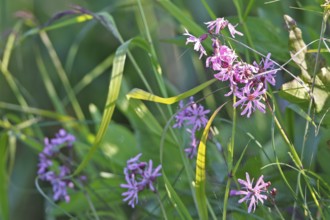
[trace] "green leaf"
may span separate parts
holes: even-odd
[[[193,95],[210,85],[216,81],[218,80],[216,79],[212,79],[190,90],[179,95],[167,98],[160,97],[140,89],[134,89],[127,94],[127,98],[132,98],[137,99],[150,101],[158,103],[168,104],[172,104],[181,100],[185,98],[189,97]]]
[[[296,26],[296,22],[289,16],[285,14],[284,18],[287,26],[289,30],[289,43],[291,56],[294,62],[300,67],[301,73],[297,78],[293,80],[282,85],[280,95],[289,101],[289,102],[299,104],[303,108],[307,108],[311,98],[315,99],[314,100],[315,108],[318,113],[321,113],[327,110],[329,103],[330,95],[330,91],[329,87],[330,83],[330,72],[327,67],[323,67],[319,70],[317,70],[315,78],[315,83],[312,84],[312,80],[310,76],[309,72],[313,68],[309,68],[309,64],[306,60],[308,51],[305,43],[302,38],[302,33],[300,29]],[[312,95],[310,93],[313,91]]]
[[[92,16],[87,14],[83,14],[83,15],[76,16],[76,17],[64,20],[51,25],[47,26],[43,28],[38,27],[36,28],[31,29],[23,35],[20,41],[22,41],[27,37],[37,34],[41,31],[48,31],[57,29],[62,28],[67,26],[84,22],[85,22],[90,20],[94,18]]]
[[[182,201],[173,188],[171,184],[167,178],[164,172],[163,173],[163,178],[165,183],[165,187],[170,200],[176,210],[179,214],[182,220],[183,219],[192,219],[189,212]]]
[[[206,153],[206,143],[209,133],[210,128],[214,119],[223,106],[220,106],[217,110],[216,109],[210,118],[204,130],[198,147],[198,151],[196,163],[196,186],[195,184],[196,192],[196,196],[198,208],[198,211],[200,219],[208,219],[207,202],[207,200],[205,192],[205,179]]]
[[[141,39],[137,38],[134,38],[122,44],[116,51],[115,57],[113,62],[113,66],[109,88],[105,108],[99,130],[98,131],[94,142],[92,146],[80,165],[73,174],[76,175],[84,168],[92,157],[99,146],[104,136],[112,117],[115,108],[121,85],[125,61],[126,59],[126,55],[129,50],[129,46],[133,44],[140,46]]]
[[[0,189],[0,219],[7,220],[9,220],[9,209],[8,190],[8,180],[6,165],[7,167],[7,160],[8,136],[5,134],[1,134],[0,139]]]

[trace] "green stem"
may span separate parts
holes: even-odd
[[[163,214],[164,219],[167,220],[168,219],[167,216],[166,211],[164,207],[159,194],[157,190],[156,193],[155,192],[158,201],[160,205],[161,210]]]
[[[235,107],[233,110],[233,122],[232,133],[231,142],[229,146],[228,147],[228,178],[227,182],[224,196],[223,215],[222,219],[225,220],[227,219],[227,210],[229,194],[232,177],[233,159],[234,154],[235,136],[236,130],[236,126],[237,112]],[[236,96],[233,96],[233,104],[237,103],[236,102]]]
[[[157,56],[153,43],[150,33],[149,29],[145,15],[141,2],[141,0],[137,0],[138,4],[139,10],[141,14],[142,21],[144,26],[147,40],[150,46],[150,52],[149,56],[152,62],[152,67],[155,73],[157,82],[160,89],[161,93],[163,97],[168,97],[167,92],[165,87],[164,82],[162,78],[162,70],[157,60]]]

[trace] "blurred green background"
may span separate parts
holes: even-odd
[[[278,1],[240,0],[242,1],[212,0],[205,1],[178,0],[172,1],[186,16],[202,26],[203,22],[212,20],[203,3],[206,1],[217,17],[225,17],[238,24],[237,10],[247,11],[243,19],[249,29],[253,45],[245,38],[240,39],[246,44],[264,54],[271,52],[273,59],[279,62],[283,62],[289,59],[288,35],[283,18],[283,14],[288,14],[296,20],[302,30],[305,43],[318,38],[322,17],[320,5],[324,2],[315,0]],[[45,24],[58,13],[70,10],[77,5],[93,12],[106,11],[113,16],[120,32],[125,40],[138,35],[144,36],[140,13],[135,0],[63,1],[21,0],[0,0],[0,57],[2,57],[8,37],[16,24],[20,23],[21,27],[17,35],[21,36],[32,28]],[[182,34],[185,28],[158,1],[148,0],[142,0],[143,5],[154,44],[171,94],[177,94],[191,88],[213,76],[205,73],[202,62],[198,60],[192,48],[184,46],[185,40]],[[116,38],[101,25],[93,20],[84,23],[72,25],[47,32],[52,43],[62,63],[72,86],[76,85],[87,73],[113,53],[120,44]],[[27,106],[54,111],[52,103],[46,92],[45,87],[35,55],[40,53],[44,58],[46,71],[50,77],[66,109],[70,113],[74,112],[67,100],[67,95],[63,86],[56,75],[56,70],[39,35],[30,35],[20,42],[16,42],[10,62],[9,69],[18,85],[20,90],[28,102]],[[37,158],[38,152],[18,140],[10,145],[16,145],[15,160],[9,182],[9,202],[11,219],[15,220],[24,219],[44,219],[47,211],[43,198],[36,189],[34,183],[37,167]],[[85,115],[87,125],[91,119],[89,108],[90,104],[95,104],[99,109],[103,109],[108,89],[110,66],[78,93],[77,97]],[[160,92],[157,87],[148,56],[145,52],[133,49],[133,54],[155,92]],[[2,73],[0,79],[0,103],[19,104]],[[125,78],[130,88],[144,88],[131,63],[127,62],[125,69]],[[19,121],[20,113],[1,107],[0,112],[1,117],[12,122]],[[45,121],[40,125],[45,136],[52,136],[57,130],[58,124],[52,124],[52,121]],[[116,111],[113,120],[132,130],[127,118],[120,111]],[[256,57],[244,47],[238,45],[236,51],[252,61]],[[215,106],[223,102],[224,98],[220,96],[218,100],[209,100],[209,104]],[[267,126],[260,120],[258,123],[260,130]],[[270,134],[265,134],[264,141],[268,140]],[[2,132],[9,132],[3,125]],[[242,126],[248,128],[251,124],[247,123]],[[243,31],[243,26],[239,25],[238,30]],[[298,73],[298,69],[292,68],[292,71]],[[285,75],[278,80],[286,80]],[[67,15],[59,20],[71,17]],[[226,115],[230,117],[230,109]],[[43,139],[37,139],[41,144]],[[90,123],[91,128],[95,127]]]

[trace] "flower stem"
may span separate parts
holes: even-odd
[[[232,133],[231,142],[229,146],[228,147],[228,178],[227,182],[224,196],[223,215],[222,219],[225,220],[227,219],[227,209],[229,194],[231,181],[232,179],[232,172],[233,162],[234,148],[235,140],[236,126],[237,112],[235,108],[233,108],[233,122]],[[237,103],[236,102],[236,96],[233,96],[233,104]]]

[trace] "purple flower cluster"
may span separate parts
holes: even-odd
[[[125,197],[122,201],[128,201],[128,203],[133,209],[138,202],[138,193],[143,190],[147,188],[154,192],[156,192],[154,185],[153,185],[157,177],[161,175],[160,171],[162,166],[158,165],[154,170],[153,167],[153,163],[150,159],[149,163],[145,162],[140,162],[139,160],[142,155],[141,153],[136,156],[132,158],[127,161],[127,165],[124,169],[125,178],[127,183],[119,185],[123,188],[127,188],[127,191],[121,194]]]
[[[213,54],[207,57],[205,66],[212,69],[215,72],[214,77],[221,81],[226,81],[229,83],[230,91],[227,96],[232,94],[239,99],[234,105],[235,108],[239,106],[243,109],[241,115],[245,115],[248,117],[257,109],[265,114],[265,105],[263,101],[265,97],[267,89],[267,82],[275,86],[275,76],[278,69],[274,69],[275,65],[270,58],[270,52],[259,64],[256,62],[249,64],[240,60],[234,50],[227,46],[222,44],[217,37],[224,28],[228,27],[229,31],[234,38],[236,34],[242,36],[243,34],[235,29],[236,25],[235,26],[231,24],[224,18],[218,18],[214,21],[206,22],[207,27],[212,40]],[[200,59],[203,55],[207,56],[206,51],[201,43],[209,36],[205,33],[201,37],[197,38],[190,34],[186,31],[185,35],[189,36],[186,41],[186,43],[195,43],[194,50],[201,52],[200,53]]]
[[[263,175],[259,177],[259,178],[254,187],[253,186],[253,178],[251,182],[248,172],[247,174],[246,172],[246,180],[238,179],[238,181],[242,186],[242,190],[236,191],[238,190],[231,190],[230,193],[231,196],[241,195],[245,196],[237,202],[241,203],[245,201],[249,202],[248,211],[249,214],[253,209],[254,212],[259,201],[263,204],[264,200],[268,199],[267,198],[267,194],[266,196],[265,193],[268,193],[267,188],[272,184],[269,182],[264,182],[263,177]]]
[[[186,154],[189,158],[193,158],[197,153],[197,149],[199,142],[199,141],[196,137],[196,132],[205,127],[208,121],[208,119],[206,115],[211,111],[209,110],[205,110],[203,106],[199,104],[195,103],[193,97],[190,97],[190,100],[186,108],[182,100],[179,103],[180,110],[175,117],[176,122],[173,127],[174,128],[180,128],[183,126],[188,126],[187,130],[190,134],[191,138],[190,147],[185,149]]]
[[[63,165],[71,163],[65,163],[64,158],[59,157],[61,148],[67,148],[72,149],[73,144],[75,141],[75,137],[67,132],[63,129],[60,129],[58,133],[51,139],[45,138],[44,143],[44,147],[43,151],[39,154],[38,173],[40,179],[48,182],[52,185],[53,191],[53,198],[55,202],[63,198],[66,202],[70,202],[70,197],[67,192],[67,187],[71,188],[75,187],[74,186],[73,182],[66,178],[66,177],[72,173],[68,165]]]

